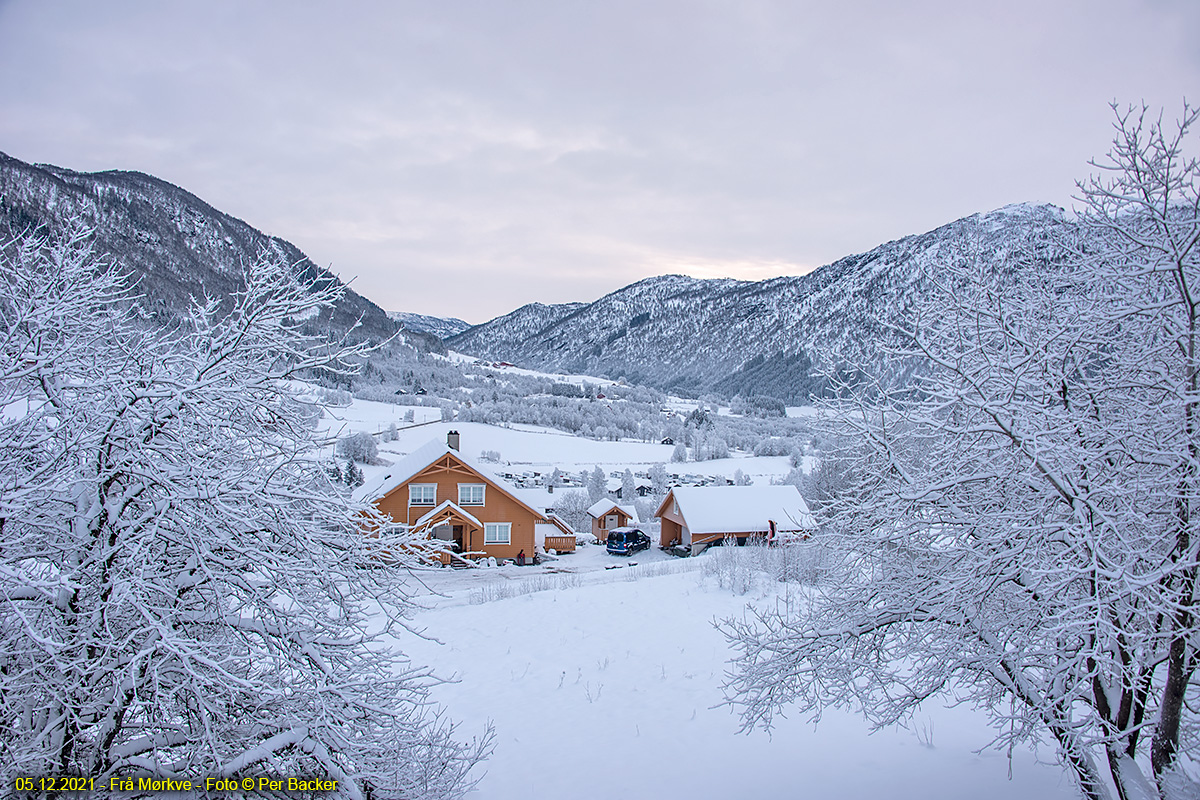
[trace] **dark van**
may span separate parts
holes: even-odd
[[[636,552],[650,547],[650,538],[639,529],[630,527],[613,529],[608,535],[606,547],[608,553],[618,555],[630,555]]]

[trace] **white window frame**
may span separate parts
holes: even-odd
[[[511,531],[512,523],[507,522],[503,523],[484,523],[484,544],[511,544]]]
[[[436,506],[437,484],[414,484],[409,484],[409,506]],[[426,501],[425,496],[427,493],[431,495],[430,499]],[[430,490],[428,493],[424,490]]]
[[[461,482],[458,486],[458,505],[463,506],[482,506],[486,504],[486,484],[480,483],[467,484]],[[464,498],[464,489],[469,490],[479,489],[479,500],[476,502]]]

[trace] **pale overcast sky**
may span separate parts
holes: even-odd
[[[672,272],[751,279],[802,272],[895,238],[1013,202],[1034,201],[1070,206],[1073,189],[1111,139],[1109,102],[1147,102],[1175,118],[1185,97],[1200,103],[1200,1],[819,2],[612,0],[365,2],[160,2],[0,0],[0,150],[20,159],[82,170],[129,169],[157,175],[269,233],[289,239],[383,307],[482,321],[531,301],[591,300],[645,276]]]

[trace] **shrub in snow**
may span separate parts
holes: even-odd
[[[247,268],[244,288],[227,311],[217,299],[196,304],[182,330],[150,330],[132,323],[125,282],[91,255],[80,232],[51,243],[25,236],[0,248],[0,407],[25,411],[0,416],[0,645],[0,776],[8,786],[17,775],[82,774],[105,786],[109,777],[132,773],[232,775],[260,770],[335,778],[344,796],[450,798],[469,789],[468,770],[489,749],[486,741],[463,746],[428,699],[429,673],[412,668],[369,633],[368,607],[399,620],[409,611],[400,569],[362,569],[381,557],[411,559],[437,544],[390,530],[373,507],[353,505],[320,474],[319,443],[303,421],[310,412],[288,388],[297,373],[347,374],[366,350],[329,348],[301,336],[299,324],[332,305],[341,290],[300,284],[287,264],[265,258]],[[380,531],[377,540],[362,536],[363,523]]]
[[[759,580],[815,585],[823,576],[826,560],[825,545],[810,540],[780,541],[771,547],[760,537],[749,538],[744,546],[738,546],[736,538],[727,536],[720,545],[708,549],[701,557],[703,565],[701,572],[704,576],[716,580],[719,586],[743,595],[754,588]]]
[[[347,435],[339,439],[335,447],[336,454],[352,462],[365,463],[371,463],[378,455],[378,446],[374,438],[369,432],[359,431]]]
[[[688,457],[688,452],[684,442],[678,442],[675,446],[672,453],[671,460],[672,463],[683,463],[687,461]]]
[[[748,593],[753,587],[755,582],[755,566],[743,547],[738,547],[735,537],[726,537],[719,545],[708,548],[703,555],[702,574],[706,577],[715,579],[720,587],[741,595]]]

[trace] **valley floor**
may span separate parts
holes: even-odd
[[[708,799],[794,797],[947,800],[1077,798],[1071,778],[1053,761],[1053,750],[1013,752],[1011,765],[1003,752],[976,753],[991,737],[982,714],[965,707],[932,706],[914,720],[913,730],[889,729],[876,732],[851,711],[829,711],[817,726],[802,718],[782,719],[772,733],[738,734],[738,719],[722,701],[721,684],[731,652],[712,620],[746,613],[750,604],[773,602],[780,585],[764,580],[743,597],[716,586],[701,567],[706,556],[680,561],[653,550],[620,560],[591,545],[542,567],[436,571],[426,577],[430,593],[415,621],[441,643],[406,635],[398,644],[418,664],[433,664],[440,675],[458,679],[437,688],[434,695],[462,725],[460,735],[478,735],[490,719],[497,731],[495,754],[481,769],[482,779],[471,797],[483,800],[658,798]]]

